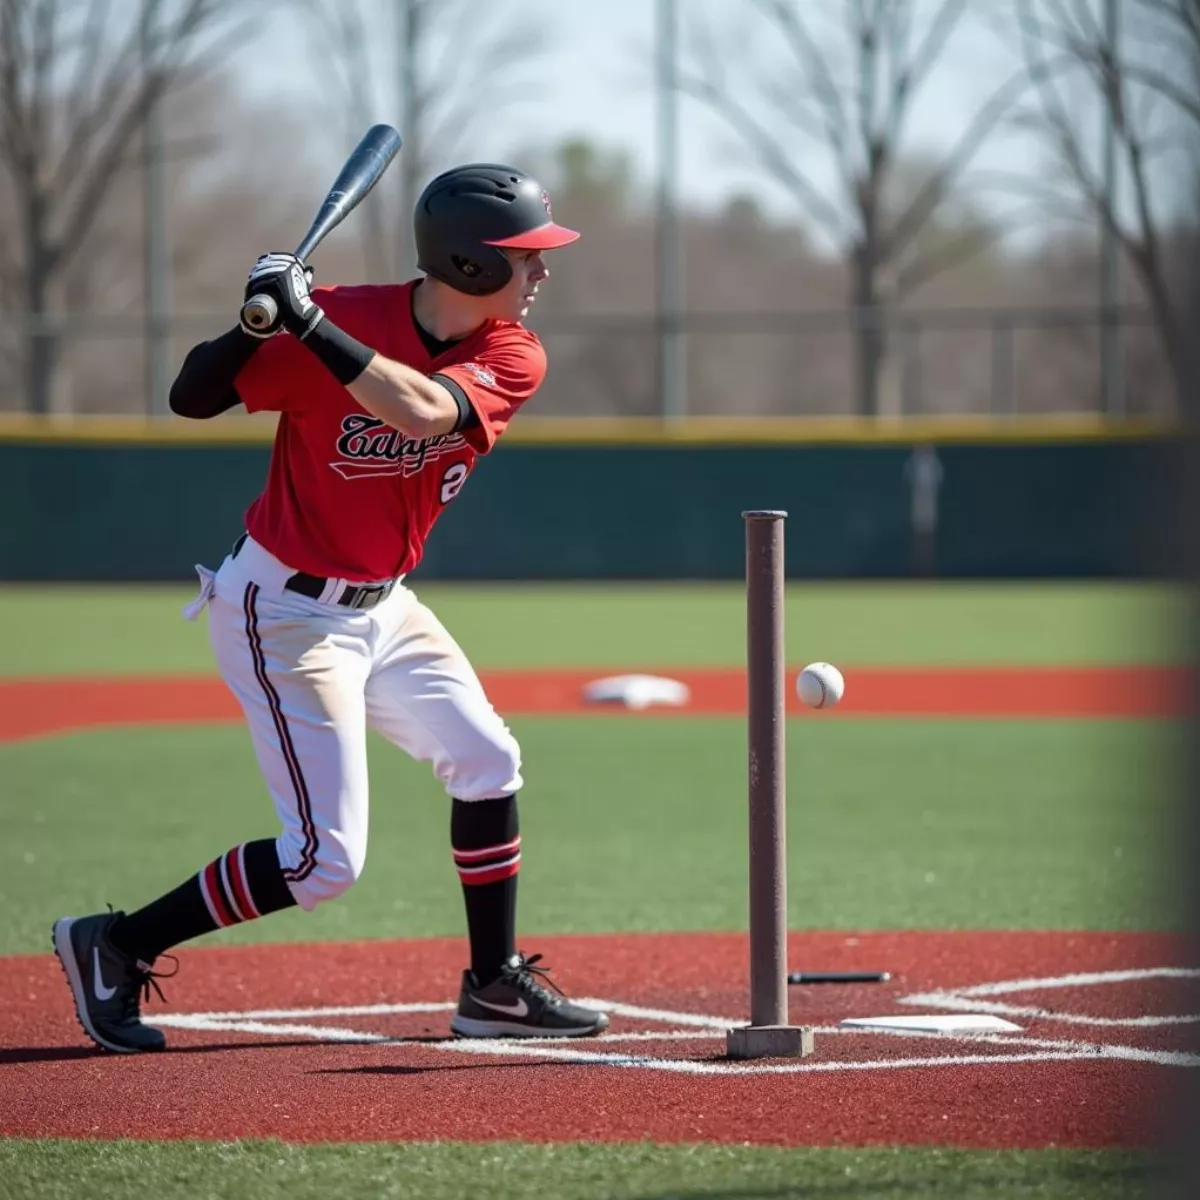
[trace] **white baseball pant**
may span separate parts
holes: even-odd
[[[210,638],[220,673],[245,712],[257,758],[282,825],[277,845],[284,876],[299,905],[307,910],[342,893],[359,877],[365,864],[368,836],[367,728],[374,729],[417,761],[428,761],[449,796],[468,802],[515,794],[522,785],[519,744],[491,704],[464,653],[436,617],[402,582],[376,607],[358,610],[303,597],[283,587],[293,570],[248,536],[235,556],[229,555],[216,573],[197,565],[202,585],[199,597],[184,611],[189,620],[208,608]],[[338,580],[322,594],[336,595]]]

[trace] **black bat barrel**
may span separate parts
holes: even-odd
[[[360,203],[376,184],[400,149],[402,142],[400,134],[387,124],[378,124],[371,127],[348,158],[322,203],[318,213],[303,240],[297,248],[296,255],[302,260]]]

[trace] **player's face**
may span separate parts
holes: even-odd
[[[539,285],[550,275],[540,251],[511,249],[504,250],[512,265],[512,278],[503,290],[495,294],[496,308],[495,316],[509,320],[520,320],[525,317],[536,296]]]

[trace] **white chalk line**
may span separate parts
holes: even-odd
[[[438,1013],[454,1010],[453,1003],[412,1003],[253,1010],[244,1012],[179,1013],[160,1015],[159,1024],[192,1030],[306,1038],[319,1042],[412,1045],[440,1052],[638,1068],[697,1075],[785,1074],[853,1070],[914,1069],[953,1066],[1088,1060],[1128,1061],[1179,1067],[1200,1067],[1200,1055],[1119,1045],[1035,1038],[1015,1038],[1010,1034],[968,1034],[892,1029],[850,1029],[837,1026],[816,1027],[815,1034],[902,1037],[970,1044],[990,1044],[1031,1047],[1029,1053],[967,1054],[854,1061],[756,1064],[720,1062],[694,1062],[583,1049],[579,1038],[422,1040],[291,1020],[297,1018]],[[717,1016],[638,1006],[589,997],[579,1002],[616,1015],[686,1028],[604,1034],[586,1039],[586,1045],[638,1042],[720,1040],[728,1030],[744,1023]],[[1055,978],[1048,984],[1043,980],[978,985],[996,995],[1030,986],[1077,986],[1161,976],[1176,969],[1162,969]],[[969,989],[900,998],[906,1004],[928,1003],[932,1007],[957,1007]],[[1083,1017],[1083,1023],[1097,1023],[1103,1019]],[[1081,1014],[1054,1014],[1064,1019]]]
[[[1140,981],[1151,978],[1178,979],[1200,979],[1200,968],[1174,968],[1160,967],[1117,970],[994,982],[951,989],[954,994],[965,996],[978,996],[999,995],[1019,991],[1053,989],[1086,986],[1096,986],[1101,984]]]
[[[596,998],[588,998],[578,1001],[586,1006],[598,1008],[609,1013],[634,1019],[661,1022],[667,1024],[709,1029],[715,1032],[723,1033],[747,1022],[709,1015],[638,1006]]]
[[[920,1007],[938,1008],[946,1010],[1054,1021],[1067,1024],[1119,1028],[1160,1028],[1200,1022],[1200,1015],[1156,1016],[1145,1016],[1125,1018],[1111,1018],[1051,1010],[1035,1006],[1023,1006],[980,1000],[951,993],[933,992],[900,998],[897,1002]]]
[[[565,1042],[578,1046],[580,1039],[474,1039],[423,1041],[333,1027],[207,1018],[204,1014],[165,1014],[157,1023],[193,1030],[311,1038],[316,1043],[358,1043],[420,1046],[435,1051],[477,1056],[546,1060],[575,1065],[596,1065],[653,1070],[694,1075],[737,1075],[817,1073],[847,1070],[886,1070],[1061,1061],[1100,1060],[1130,1061],[1182,1067],[1200,1066],[1200,1056],[1174,1052],[1151,1051],[1125,1046],[1019,1039],[1019,1044],[1042,1048],[1028,1052],[997,1054],[964,1054],[853,1061],[753,1064],[687,1061],[653,1056],[589,1051],[579,1048],[567,1048]],[[719,1039],[719,1034],[687,1031],[667,1031],[624,1035],[604,1035],[587,1039],[588,1044],[607,1042]],[[975,1035],[957,1038],[944,1034],[924,1034],[932,1040],[1015,1044],[1003,1035]],[[879,1036],[923,1036],[914,1031],[877,1030]],[[865,1034],[835,1027],[816,1030],[821,1033]]]
[[[539,1046],[492,1045],[489,1039],[477,1047],[460,1042],[445,1044],[443,1048],[469,1054],[490,1054],[498,1056],[525,1055],[579,1065],[585,1064],[644,1069],[691,1075],[739,1076],[744,1075],[820,1073],[850,1070],[877,1070],[1026,1062],[1066,1061],[1097,1057],[1092,1053],[1052,1051],[1011,1055],[965,1055],[841,1062],[810,1062],[749,1064],[718,1062],[697,1062],[644,1056],[586,1052]]]
[[[897,998],[898,1003],[910,1006],[1055,1021],[1068,1024],[1118,1028],[1153,1028],[1200,1023],[1200,1014],[1122,1017],[1106,1017],[986,1000],[981,997],[1004,995],[1025,991],[1086,987],[1152,979],[1200,979],[1200,969],[1161,967],[1072,974],[995,982],[915,994]]]
[[[264,1035],[305,1037],[317,1041],[384,1043],[398,1045],[426,1046],[447,1049],[450,1035],[444,1040],[395,1036],[334,1027],[273,1021],[241,1020],[230,1014],[162,1014],[153,1018],[153,1023],[161,1026],[208,1032],[238,1032]],[[699,1030],[664,1030],[602,1034],[588,1037],[587,1044],[606,1043],[724,1040],[724,1034]],[[563,1036],[536,1039],[536,1046],[579,1044],[579,1038]],[[488,1039],[490,1045],[529,1048],[532,1040],[519,1038]],[[826,1032],[853,1032],[831,1028]]]
[[[279,1037],[297,1037],[319,1042],[359,1043],[397,1043],[405,1040],[390,1036],[338,1027],[268,1021],[230,1019],[230,1015],[169,1013],[156,1015],[148,1020],[155,1025],[207,1032],[231,1032]]]
[[[383,1004],[286,1008],[178,1014],[215,1020],[283,1020],[295,1017],[386,1015],[453,1012],[457,1005],[451,1002]],[[584,997],[575,1002],[620,1016],[714,1030],[720,1032],[744,1023],[707,1015],[631,1005],[603,999]]]
[[[327,1006],[306,1008],[268,1009],[237,1011],[221,1011],[187,1014],[174,1014],[218,1020],[282,1020],[295,1017],[355,1016],[450,1012],[457,1006],[453,1003],[440,1002],[436,1003],[380,1004],[348,1006]]]
[[[1092,1048],[1074,1048],[1067,1050],[1044,1050],[1034,1054],[945,1056],[845,1063],[807,1063],[764,1065],[689,1062],[642,1055],[610,1053],[566,1048],[567,1043],[578,1043],[579,1039],[471,1039],[428,1042],[336,1027],[269,1022],[217,1019],[201,1014],[167,1014],[156,1019],[159,1025],[209,1032],[229,1032],[281,1037],[305,1037],[319,1043],[411,1045],[443,1052],[507,1058],[535,1058],[568,1064],[634,1067],[689,1074],[732,1074],[791,1073],[801,1070],[875,1069],[979,1063],[1066,1060],[1099,1057]],[[719,1034],[684,1031],[665,1031],[625,1035],[602,1035],[587,1040],[590,1045],[603,1039],[608,1042],[719,1039]]]

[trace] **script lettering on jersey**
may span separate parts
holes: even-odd
[[[331,468],[347,480],[398,475],[409,477],[421,471],[428,462],[464,447],[466,443],[461,433],[442,434],[427,438],[411,438],[374,417],[361,414],[346,415],[341,424],[342,432],[335,443],[339,459],[330,463]]]

